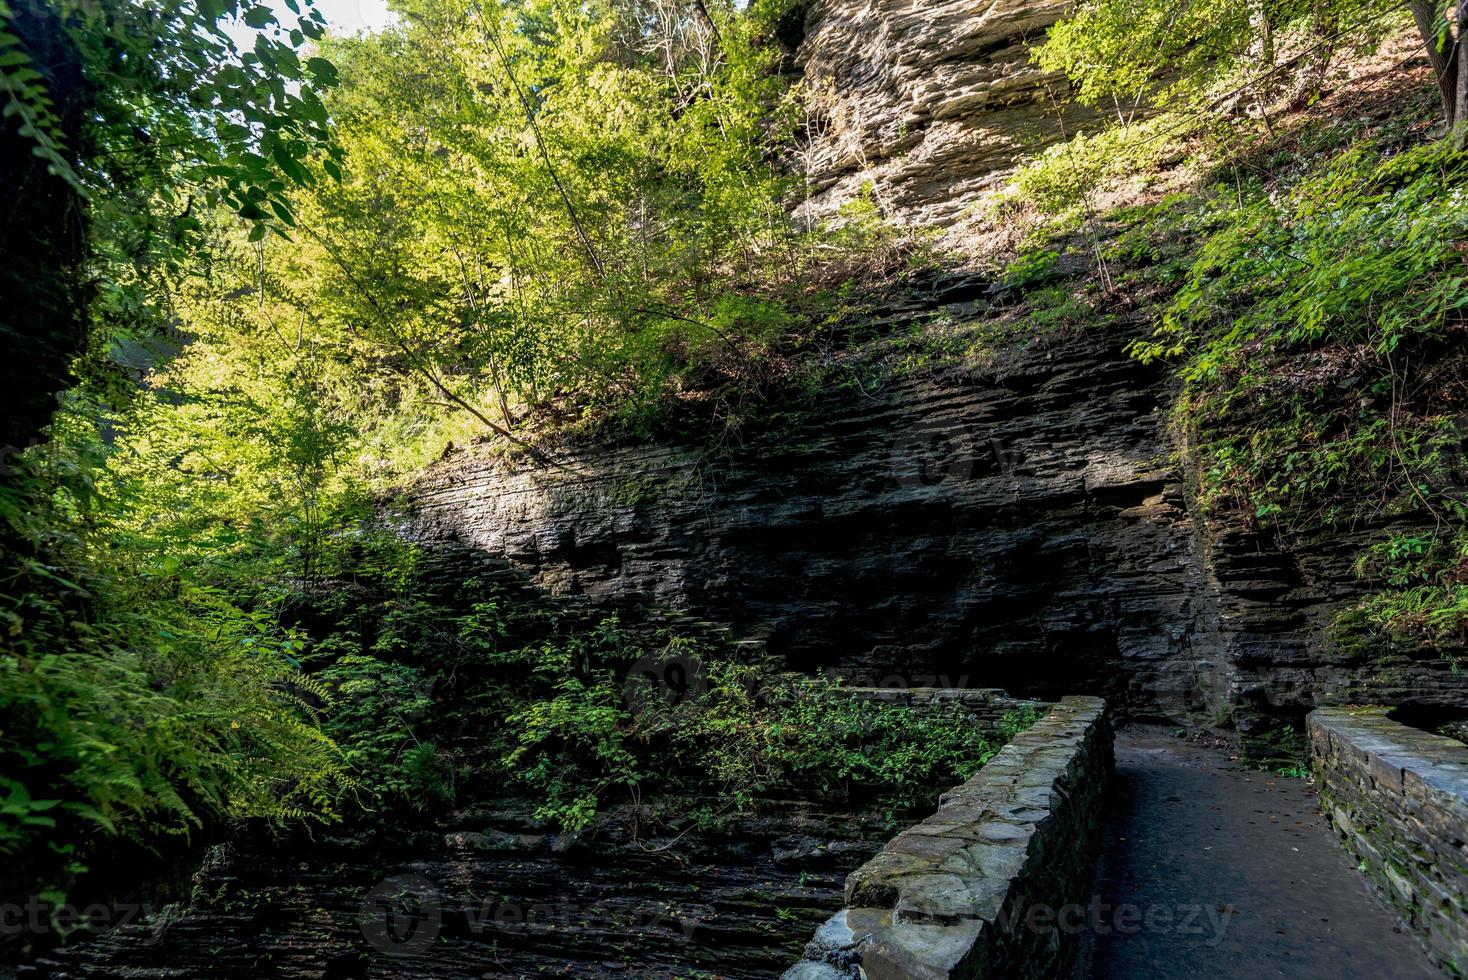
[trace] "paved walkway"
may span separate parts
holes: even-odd
[[[1131,728],[1119,733],[1116,746],[1119,783],[1090,917],[1092,922],[1076,973],[1076,979],[1130,980],[1298,978],[1302,980],[1443,980],[1415,940],[1374,895],[1333,838],[1307,781],[1242,769],[1217,750],[1190,743],[1155,728]]]

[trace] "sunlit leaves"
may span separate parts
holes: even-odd
[[[1332,52],[1333,45],[1379,38],[1384,16],[1400,9],[1398,5],[1380,0],[1328,0],[1306,4],[1295,0],[1202,0],[1198,2],[1158,3],[1141,0],[1083,0],[1072,15],[1054,25],[1034,55],[1042,69],[1068,76],[1080,101],[1129,113],[1140,105],[1198,108],[1194,100],[1225,80],[1258,98],[1256,85],[1270,86],[1289,76],[1281,70],[1309,63],[1305,53]],[[1278,57],[1289,41],[1291,58]]]

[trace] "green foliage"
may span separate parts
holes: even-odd
[[[1448,420],[1429,406],[1404,417],[1402,366],[1418,352],[1459,332],[1468,283],[1459,244],[1468,227],[1468,214],[1458,203],[1466,173],[1462,161],[1445,148],[1431,144],[1381,160],[1365,146],[1345,152],[1287,190],[1261,193],[1223,212],[1224,224],[1203,243],[1155,338],[1132,346],[1139,358],[1187,355],[1183,375],[1192,387],[1191,409],[1202,425],[1208,492],[1247,507],[1258,518],[1299,526],[1375,512],[1399,502],[1451,510],[1459,504],[1442,490],[1453,484],[1461,448],[1446,444],[1441,434]],[[1362,494],[1363,483],[1382,487],[1381,495]]]
[[[18,218],[8,242],[17,253],[15,275],[3,278],[5,305],[0,332],[18,351],[38,351],[38,377],[27,378],[8,442],[37,438],[59,390],[80,379],[110,401],[122,403],[135,392],[136,372],[157,362],[176,338],[177,318],[172,293],[200,246],[207,222],[226,212],[248,222],[253,240],[295,224],[294,193],[339,170],[341,151],[331,138],[322,92],[337,82],[333,64],[306,49],[323,35],[323,17],[308,3],[289,2],[292,17],[246,0],[98,3],[87,0],[38,0],[0,6],[0,103],[11,142],[5,161],[9,208]],[[242,22],[254,29],[252,47],[238,51],[228,29]]]
[[[1389,643],[1460,643],[1466,637],[1463,593],[1464,442],[1451,385],[1468,302],[1468,269],[1462,254],[1468,215],[1462,201],[1468,174],[1463,157],[1440,143],[1398,149],[1389,136],[1382,143],[1359,137],[1342,149],[1319,147],[1315,156],[1288,167],[1269,185],[1236,183],[1208,194],[1205,208],[1138,211],[1121,217],[1137,223],[1112,249],[1134,261],[1155,262],[1165,256],[1157,241],[1203,235],[1201,242],[1167,260],[1166,277],[1179,281],[1153,338],[1132,344],[1139,358],[1181,357],[1186,393],[1180,407],[1199,467],[1204,501],[1218,511],[1240,513],[1247,525],[1307,536],[1366,520],[1423,515],[1431,524],[1421,531],[1392,531],[1357,563],[1360,574],[1381,588],[1360,611],[1336,624],[1347,632],[1364,630]]]
[[[1158,341],[1138,346],[1137,354],[1146,359],[1202,346],[1186,373],[1191,380],[1212,377],[1236,367],[1244,349],[1255,343],[1274,349],[1325,343],[1364,344],[1380,355],[1391,355],[1406,339],[1442,332],[1468,297],[1459,244],[1468,225],[1468,213],[1460,204],[1468,166],[1448,148],[1430,144],[1381,160],[1369,144],[1347,151],[1283,194],[1261,195],[1228,213],[1228,226],[1206,241],[1166,318]]]
[[[1005,270],[1005,282],[1015,289],[1026,289],[1050,282],[1057,277],[1057,267],[1061,254],[1053,249],[1037,249],[1023,253],[1011,262]]]
[[[1074,81],[1078,98],[1089,105],[1124,98],[1130,106],[1141,102],[1159,77],[1174,73],[1192,84],[1199,73],[1227,71],[1228,63],[1219,64],[1219,52],[1232,52],[1246,46],[1251,27],[1251,4],[1237,0],[1191,4],[1178,8],[1125,0],[1095,0],[1079,5],[1074,16],[1060,21],[1049,31],[1045,43],[1036,49],[1035,58],[1044,71],[1064,73]]]
[[[895,816],[928,802],[936,791],[967,779],[1005,742],[1036,720],[1034,711],[1011,712],[995,732],[987,732],[962,711],[943,712],[872,703],[855,698],[831,680],[778,674],[676,637],[655,659],[701,664],[700,684],[685,698],[639,704],[635,714],[624,701],[623,687],[611,672],[588,684],[570,677],[559,684],[555,695],[508,719],[520,743],[506,760],[520,779],[547,798],[540,813],[569,827],[586,827],[614,790],[640,795],[654,790],[716,801],[694,809],[711,821],[756,807],[763,796],[795,790],[820,794],[821,798],[878,800]]]
[[[517,746],[504,761],[516,777],[544,799],[535,812],[538,818],[552,819],[568,829],[582,829],[593,819],[602,800],[613,790],[633,791],[647,778],[644,761],[638,758],[628,731],[629,716],[624,704],[622,688],[611,677],[605,676],[589,684],[576,677],[565,677],[556,684],[554,697],[533,702],[507,719],[507,723],[516,733]]]
[[[1150,103],[1192,111],[1200,98],[1216,95],[1219,86],[1240,86],[1256,101],[1264,98],[1282,64],[1278,56],[1293,48],[1306,64],[1348,43],[1372,44],[1384,31],[1383,20],[1400,9],[1385,2],[1272,0],[1215,0],[1171,6],[1152,4],[1136,0],[1088,0],[1078,6],[1075,15],[1056,23],[1034,55],[1042,69],[1065,74],[1074,82],[1079,100],[1091,105],[1107,104],[1125,118]]]
[[[1129,0],[1086,0],[1068,17],[1055,24],[1031,55],[1043,71],[1065,74],[1078,101],[1099,110],[1098,116],[1021,168],[1008,194],[1050,216],[1068,216],[1082,210],[1093,221],[1095,192],[1125,184],[1144,190],[1160,165],[1189,141],[1203,136],[1235,155],[1256,127],[1241,121],[1253,116],[1273,138],[1272,119],[1310,104],[1319,98],[1332,62],[1345,49],[1366,55],[1407,20],[1403,6],[1383,0],[1219,0],[1164,6]]]
[[[0,118],[18,117],[17,135],[32,142],[32,152],[46,163],[49,172],[64,179],[73,187],[84,192],[84,188],[71,163],[64,155],[66,139],[62,134],[60,121],[55,112],[56,104],[47,91],[43,75],[36,69],[34,60],[25,49],[21,38],[11,32],[15,15],[8,3],[0,3],[0,91],[6,99]]]
[[[1144,190],[1147,177],[1165,157],[1173,153],[1173,142],[1199,129],[1202,119],[1183,125],[1168,116],[1105,128],[1093,133],[1079,132],[1071,139],[1048,147],[1020,167],[1003,196],[1007,202],[1021,202],[1034,207],[1045,215],[1066,217],[1084,206],[1095,191],[1123,177],[1131,178]]]
[[[23,559],[0,597],[0,616],[6,625],[0,662],[0,767],[9,800],[0,815],[0,841],[6,852],[118,832],[144,841],[159,833],[185,834],[211,817],[258,818],[276,822],[333,819],[336,796],[350,783],[335,746],[318,731],[315,705],[326,693],[299,669],[300,636],[236,602],[174,554],[119,549],[90,526],[95,513],[87,500],[60,488],[49,502],[29,483],[29,497],[7,495],[5,504],[24,504],[27,513],[5,512],[11,535],[50,535],[45,558]]]
[[[1454,663],[1456,673],[1458,656],[1447,652],[1454,644],[1459,648],[1468,637],[1465,625],[1468,621],[1468,586],[1456,581],[1450,583],[1418,586],[1380,592],[1367,600],[1362,609],[1367,625],[1377,631],[1410,643],[1444,644],[1444,656]]]
[[[797,184],[774,165],[798,118],[768,37],[789,5],[533,0],[475,5],[405,0],[395,27],[354,40],[325,37],[317,11],[287,0],[293,18],[251,2],[96,5],[57,0],[49,6],[87,84],[82,141],[61,140],[62,93],[33,76],[28,40],[0,29],[0,94],[41,157],[88,198],[87,339],[46,440],[0,488],[0,544],[9,574],[0,591],[0,851],[30,855],[41,884],[59,884],[114,834],[145,842],[236,819],[291,825],[442,807],[469,787],[524,791],[568,827],[647,787],[702,793],[712,771],[742,800],[791,776],[799,758],[788,742],[818,720],[786,694],[745,723],[712,710],[687,733],[629,715],[621,681],[637,658],[694,641],[635,631],[477,580],[437,583],[382,518],[388,493],[453,439],[465,446],[494,432],[519,441],[530,414],[550,428],[598,418],[646,432],[677,398],[732,429],[798,337],[797,304],[833,261],[899,263],[906,249],[873,208],[854,208],[840,230],[798,229],[788,216]],[[848,779],[898,794],[987,748],[898,718],[873,736],[893,761],[859,763],[857,734],[842,733]],[[715,733],[758,747],[758,725],[779,730],[762,759],[721,752]],[[705,768],[686,771],[667,747],[684,736],[697,740]],[[236,17],[258,32],[250,51],[237,51],[224,29]]]
[[[424,737],[433,727],[431,680],[411,665],[351,654],[340,656],[316,675],[331,693],[331,707],[322,731],[340,747],[345,764],[353,770],[361,803],[371,807],[404,803],[421,809],[454,798],[453,773],[435,742]],[[315,652],[319,656],[324,652],[319,644]]]
[[[433,452],[444,440],[517,427],[525,411],[620,416],[630,428],[646,430],[664,395],[722,380],[746,385],[792,323],[783,306],[809,259],[786,212],[793,184],[768,163],[796,120],[756,17],[719,2],[706,5],[717,31],[696,10],[652,2],[579,4],[556,0],[485,4],[470,15],[442,0],[408,3],[399,25],[372,36],[327,44],[343,80],[329,101],[346,157],[342,182],[317,185],[296,195],[306,239],[265,257],[275,278],[262,284],[267,298],[320,320],[381,366],[400,412],[417,420],[414,442]]]
[[[193,4],[175,0],[151,5],[119,4],[109,5],[53,0],[52,6],[81,59],[82,70],[95,87],[91,127],[84,138],[98,153],[67,146],[44,79],[14,33],[0,32],[0,83],[8,99],[4,116],[20,115],[20,135],[35,141],[34,152],[104,209],[109,199],[129,196],[135,202],[157,193],[164,204],[197,192],[225,204],[251,222],[293,224],[287,186],[307,186],[315,180],[311,158],[323,152],[334,171],[341,153],[331,140],[319,91],[337,83],[336,69],[325,57],[300,57],[303,45],[324,36],[325,19],[308,1],[288,4],[297,17],[288,27],[269,6],[238,0]],[[258,31],[252,50],[240,52],[225,27],[239,21]],[[125,190],[115,183],[121,177],[143,181],[144,187]],[[0,6],[0,23],[9,26],[16,16],[9,6]]]
[[[709,665],[709,692],[678,715],[670,741],[677,756],[691,772],[708,772],[725,787],[721,797],[740,807],[759,794],[792,785],[807,786],[827,799],[876,798],[893,813],[906,812],[930,800],[934,791],[967,779],[1010,738],[1035,720],[1033,712],[1017,712],[1006,719],[998,732],[989,733],[959,710],[948,713],[866,702],[850,695],[829,679],[765,675],[748,665],[719,661]]]
[[[533,692],[504,719],[509,741],[502,763],[515,780],[542,799],[536,814],[570,828],[584,828],[594,816],[600,801],[613,790],[633,791],[647,776],[648,760],[640,759],[622,684],[622,675],[640,654],[636,638],[627,633],[616,618],[607,618],[590,629],[555,637],[517,655],[529,665],[541,696]],[[685,641],[669,636],[670,650],[675,650]]]

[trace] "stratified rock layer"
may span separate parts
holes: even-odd
[[[937,0],[917,4],[904,0],[816,0],[807,13],[805,40],[796,54],[822,130],[809,149],[807,163],[814,210],[825,210],[857,195],[868,185],[889,217],[929,224],[949,220],[1017,164],[1022,155],[1055,141],[1085,113],[1065,102],[1066,81],[1041,73],[1030,58],[1030,46],[1071,6],[1064,0]]]
[[[808,805],[773,805],[763,817],[742,819],[726,830],[638,837],[625,828],[585,835],[552,833],[511,810],[469,810],[384,843],[328,837],[305,846],[253,841],[214,848],[197,875],[189,907],[174,906],[21,968],[23,978],[194,980],[207,977],[223,980],[347,980],[351,978],[519,978],[550,974],[588,978],[630,977],[667,980],[699,971],[745,980],[775,976],[798,954],[810,931],[840,899],[841,882],[847,871],[875,853],[887,831],[880,815],[861,812],[826,813]]]
[[[416,531],[427,543],[456,541],[506,563],[532,585],[614,606],[663,608],[729,625],[801,671],[834,671],[862,685],[992,687],[1047,700],[1080,692],[1106,695],[1123,714],[1205,724],[1234,721],[1257,756],[1299,754],[1306,712],[1331,701],[1452,704],[1468,697],[1468,677],[1432,650],[1342,649],[1331,641],[1330,625],[1370,587],[1355,575],[1355,559],[1384,529],[1367,526],[1282,550],[1269,535],[1198,517],[1167,419],[1174,391],[1166,366],[1143,366],[1123,351],[1147,327],[1122,323],[1084,333],[1011,338],[1001,367],[954,366],[889,381],[879,390],[843,384],[814,397],[775,394],[761,408],[771,423],[719,458],[681,441],[589,446],[562,451],[581,475],[463,455],[433,469],[418,489]],[[1009,299],[976,278],[941,280],[890,301],[874,315],[897,335],[919,320],[944,319],[958,329],[997,313]]]
[[[1050,700],[1075,691],[1104,692],[1139,710],[1179,716],[1211,684],[1212,612],[1182,480],[1169,462],[1163,414],[1169,391],[1162,370],[1125,357],[1122,334],[1037,343],[998,375],[963,369],[893,381],[878,393],[834,389],[797,408],[768,403],[772,415],[788,408],[788,424],[749,435],[728,457],[711,459],[689,444],[591,446],[565,455],[581,477],[542,467],[512,469],[488,459],[452,460],[429,475],[416,496],[420,534],[427,540],[454,540],[507,560],[539,587],[605,604],[666,607],[730,625],[738,635],[760,639],[795,670],[835,671],[858,683],[893,686],[1003,687],[1020,696]],[[982,293],[982,284],[959,281],[881,310],[899,332],[914,317],[982,315],[958,287]]]

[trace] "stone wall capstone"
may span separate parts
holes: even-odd
[[[945,980],[949,978],[1045,978],[1065,975],[1076,950],[1075,938],[1056,926],[1065,906],[1084,904],[1100,842],[1105,802],[1114,770],[1111,721],[1105,701],[1092,697],[1067,697],[1002,749],[973,778],[942,796],[937,812],[890,841],[877,856],[847,877],[845,907],[819,928],[800,962],[785,973],[785,980]]]

